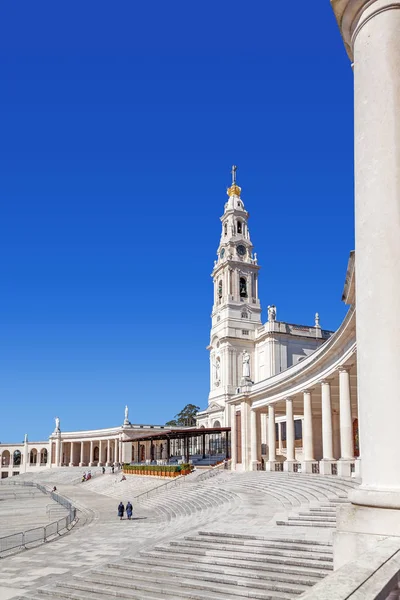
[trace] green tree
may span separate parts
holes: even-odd
[[[195,419],[197,413],[201,408],[192,404],[187,404],[175,417],[175,418],[167,422],[165,426],[174,427],[191,427],[195,426],[196,422],[196,417]]]

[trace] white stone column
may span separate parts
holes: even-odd
[[[93,457],[94,451],[94,441],[92,440],[90,440],[90,455],[89,466],[94,466],[94,455]]]
[[[360,1],[353,7],[350,1],[343,7],[336,1],[336,11],[346,11],[339,21],[344,39],[354,56],[355,139],[356,267],[358,392],[359,397],[360,443],[362,450],[362,486],[352,496],[354,501],[371,506],[400,506],[400,471],[398,461],[398,425],[400,421],[400,322],[398,318],[400,302],[400,214],[399,209],[400,187],[400,152],[399,135],[400,95],[400,71],[398,67],[400,56],[400,0],[378,0],[374,2]]]
[[[69,466],[74,466],[74,442],[71,441],[70,446],[70,459]]]
[[[266,463],[266,470],[271,471],[275,471],[276,455],[276,439],[275,416],[275,406],[271,404],[268,407],[268,460]]]
[[[312,406],[311,391],[305,390],[303,393],[303,399],[304,407],[303,411],[304,415],[303,424],[303,455],[302,472],[312,472],[312,467],[310,466],[314,461],[313,424],[312,419]]]
[[[242,457],[242,470],[246,471],[249,470],[250,458],[250,435],[249,431],[250,427],[250,407],[248,401],[241,401],[241,435]]]
[[[59,459],[60,451],[60,440],[59,436],[58,436],[55,441],[55,466],[59,467],[60,465]],[[29,451],[27,455],[30,463],[29,457],[29,453],[30,455]]]
[[[79,466],[83,466],[84,464],[83,457],[84,459],[84,443],[82,440],[80,443],[80,457]]]
[[[400,154],[399,131],[400,105],[400,0],[331,0],[341,32],[354,67],[355,191],[355,228],[357,323],[357,375],[359,406],[360,445],[362,452],[362,485],[348,495],[353,505],[339,509],[338,529],[334,541],[344,538],[340,560],[335,558],[335,568],[375,546],[378,535],[400,535],[399,511],[400,505],[400,474],[398,452],[398,428],[400,420],[400,321],[398,317],[400,302],[400,213],[399,209],[400,187]]]
[[[64,448],[63,441],[60,437],[60,447],[59,464],[61,466],[63,466],[63,456]],[[40,462],[40,451],[39,453],[39,464]]]
[[[323,457],[320,463],[320,473],[328,475],[332,474],[332,469],[331,465],[334,461],[333,448],[333,427],[332,416],[331,393],[331,386],[329,381],[323,380],[321,383],[321,400],[322,422],[322,441]]]
[[[231,469],[236,471],[237,459],[237,434],[236,411],[236,405],[230,405],[230,409],[231,415],[230,414],[231,428]]]
[[[293,398],[287,398],[286,401],[286,460],[284,464],[284,471],[293,471],[293,464],[295,461],[295,434],[294,425],[293,402]]]
[[[250,429],[251,451],[251,470],[258,470],[258,465],[261,463],[258,459],[259,451],[259,435],[258,437],[259,432],[259,428],[257,427],[258,415],[255,410],[250,410]]]
[[[107,466],[111,466],[111,458],[110,443],[110,439],[108,439],[107,442]]]
[[[350,383],[350,375],[348,369],[344,368],[339,368],[339,392],[340,414],[340,430],[341,452],[340,464],[338,466],[338,474],[342,476],[350,476],[350,464],[354,459],[353,436],[353,430],[351,408]]]
[[[99,459],[98,466],[102,466],[103,463],[102,458],[102,440],[99,440]]]
[[[118,439],[115,439],[114,442],[114,461],[115,463],[118,462]]]

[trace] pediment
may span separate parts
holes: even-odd
[[[208,407],[207,412],[211,412],[222,411],[223,409],[220,405],[214,402],[212,402]]]

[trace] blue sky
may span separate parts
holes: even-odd
[[[222,0],[197,3],[185,0],[111,3],[100,0],[60,2],[3,2],[0,11],[0,200],[0,441],[20,441],[26,431],[31,439],[46,439],[54,427],[54,416],[59,415],[63,430],[113,426],[122,423],[125,403],[129,404],[131,420],[138,423],[164,423],[189,402],[206,407],[208,390],[208,345],[212,296],[211,272],[220,233],[220,221],[233,162],[237,165],[243,200],[251,215],[249,226],[261,267],[260,294],[263,307],[276,303],[280,320],[312,325],[315,311],[319,311],[323,328],[337,329],[346,311],[340,300],[348,256],[353,244],[353,145],[352,72],[328,0],[312,0],[309,11],[298,1],[281,2]]]

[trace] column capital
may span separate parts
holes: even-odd
[[[294,398],[294,396],[288,396],[283,399],[287,402],[293,402]]]
[[[325,378],[320,380],[317,382],[321,385],[329,385],[331,384],[331,380],[327,378]]]
[[[400,0],[331,0],[331,4],[348,54],[351,61],[353,61],[353,51],[355,38],[364,24],[376,15],[387,10],[400,9]]]
[[[341,365],[336,368],[337,372],[342,373],[344,372],[349,373],[351,367],[346,365]]]
[[[302,393],[305,394],[310,394],[311,396],[312,388],[306,388],[302,390]]]

